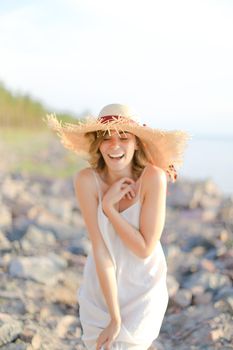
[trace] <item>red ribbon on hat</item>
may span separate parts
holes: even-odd
[[[137,122],[129,118],[123,117],[125,116],[113,115],[108,115],[100,117],[97,119],[100,120],[101,124],[102,122],[103,124],[108,122],[109,121],[113,121],[117,119],[124,118],[126,122],[136,123],[137,125]]]

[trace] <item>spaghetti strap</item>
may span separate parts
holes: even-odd
[[[102,201],[101,192],[98,177],[97,179],[97,175],[96,172],[92,169],[93,174],[95,178],[97,189],[98,193],[99,203]]]
[[[141,174],[139,182],[139,186],[138,195],[140,199],[141,191],[141,186],[143,177],[145,173],[145,171],[147,167],[148,166],[145,166]]]

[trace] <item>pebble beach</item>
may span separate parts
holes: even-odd
[[[1,165],[0,184],[0,350],[19,350],[85,350],[81,338],[77,291],[82,282],[82,275],[85,262],[91,246],[74,192],[72,176],[65,179],[53,178],[35,174],[26,174],[20,171],[9,171],[6,160],[5,166]],[[161,240],[168,266],[167,282],[169,293],[169,303],[159,337],[153,343],[150,350],[222,350],[233,349],[233,209],[233,196],[224,196],[212,180],[194,181],[179,178],[176,184],[169,184],[168,188],[166,221]]]

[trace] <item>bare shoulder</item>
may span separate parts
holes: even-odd
[[[73,180],[75,191],[84,191],[92,194],[97,197],[96,194],[96,187],[94,178],[93,173],[93,169],[91,168],[84,168],[74,175]]]
[[[154,185],[166,185],[167,183],[167,179],[166,172],[161,168],[151,164],[148,164],[145,172],[143,181],[144,185],[147,185],[152,183]]]
[[[87,168],[82,169],[74,175],[74,182],[77,181],[82,181],[90,178],[91,173],[93,170],[89,167]],[[93,175],[92,176],[93,178]]]
[[[74,175],[73,180],[74,184],[78,184],[77,183],[81,185],[86,184],[91,185],[93,182],[93,173],[92,175],[93,170],[90,168],[85,168],[83,169],[82,169]]]

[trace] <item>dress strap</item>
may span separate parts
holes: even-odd
[[[99,200],[99,204],[100,203],[102,199],[101,194],[100,186],[98,178],[96,172],[92,169],[93,174],[95,178],[97,188]]]
[[[147,166],[145,166],[140,176],[139,185],[138,195],[140,198],[141,192],[141,186],[142,180],[146,170]]]

